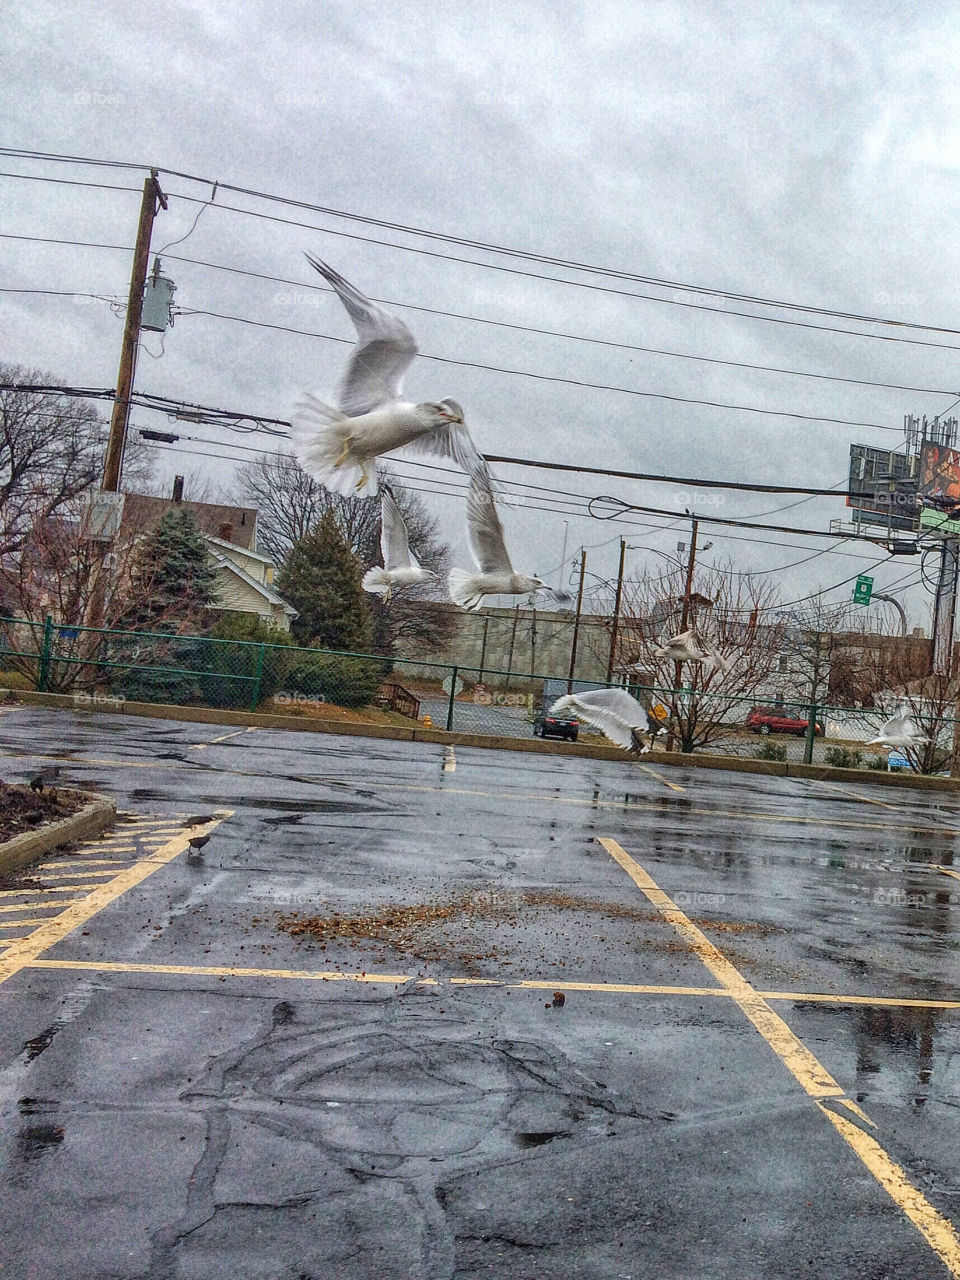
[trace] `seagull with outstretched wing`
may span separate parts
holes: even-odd
[[[451,459],[469,473],[486,474],[486,464],[470,437],[460,405],[452,399],[415,404],[402,398],[402,380],[419,349],[412,333],[400,319],[384,311],[325,263],[307,254],[309,263],[333,288],[356,326],[357,340],[338,387],[336,408],[310,393],[303,394],[292,417],[292,440],[300,465],[329,489],[347,496],[366,489],[366,497],[377,493],[376,457],[405,446]]]
[[[503,529],[496,508],[496,501],[488,475],[474,473],[471,479],[467,503],[467,529],[469,545],[478,571],[473,573],[457,568],[451,569],[448,579],[450,598],[459,606],[470,611],[476,610],[486,595],[521,595],[548,589],[545,583],[536,577],[516,573],[505,545]]]
[[[662,726],[644,707],[623,688],[607,688],[575,694],[565,695],[555,701],[550,709],[550,715],[573,715],[597,728],[612,742],[636,755],[648,753],[656,735]]]
[[[867,746],[880,744],[887,747],[904,750],[921,747],[928,742],[928,738],[922,734],[913,717],[913,710],[909,701],[901,701],[895,714],[882,725],[876,737],[868,742]]]
[[[381,535],[380,542],[383,559],[383,567],[373,567],[363,576],[362,585],[365,590],[374,594],[382,595],[385,603],[389,602],[393,589],[436,580],[437,575],[430,570],[422,568],[410,549],[408,530],[399,508],[389,488],[385,486],[381,489]]]
[[[666,640],[652,653],[653,659],[701,664],[705,677],[718,667],[725,675],[731,670],[733,663],[707,642],[699,642],[692,627]],[[634,669],[640,669],[643,664],[638,664]]]

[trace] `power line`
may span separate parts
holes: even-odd
[[[686,404],[795,420],[897,432],[903,429],[878,423],[844,419],[689,397],[542,374],[531,371],[451,358],[420,351],[420,357],[433,362],[586,389],[605,391],[637,397],[662,400],[672,403]],[[355,340],[332,335],[199,308],[181,309],[177,314],[187,317],[199,315],[258,328],[328,341],[343,345],[355,346]],[[0,293],[46,294],[69,297],[95,297],[99,295],[78,292],[4,287]]]
[[[390,457],[391,466],[404,466],[443,472],[453,478],[439,479],[412,477],[401,471],[396,473],[402,480],[418,479],[421,484],[432,483],[446,488],[415,488],[417,492],[433,493],[448,497],[462,497],[467,487],[466,478],[455,469]],[[549,504],[538,494],[524,500],[523,506],[534,510],[583,518],[592,518],[586,507],[571,506],[573,501],[590,502],[586,495],[548,489],[542,486],[531,486],[545,493],[558,495]],[[687,519],[674,513],[665,513],[671,524],[664,525],[623,517],[617,520],[618,525],[654,533],[667,532],[677,527],[680,520]],[[212,453],[208,450],[197,450],[175,447],[172,442],[147,442],[147,446],[198,457],[213,457],[233,462],[244,461],[229,453]],[[194,440],[198,443],[213,443],[223,448],[255,453],[268,457],[291,457],[284,451],[258,449],[229,442],[211,441],[196,437],[177,437]],[[796,550],[798,544],[719,532],[714,535],[721,539]],[[824,549],[795,563],[801,564],[825,554],[831,554],[861,559],[858,554],[832,547]],[[741,576],[756,576],[791,568],[792,563],[769,570],[744,571]],[[854,537],[822,534],[834,537],[838,542],[857,541]],[[500,481],[497,483],[525,487],[522,482]]]
[[[171,169],[156,165],[138,165],[127,162],[107,161],[11,148],[0,148],[0,154],[26,159],[142,170],[155,169],[168,176],[265,201],[421,238],[594,275],[631,281],[664,289],[672,289],[762,306],[850,320],[861,323],[940,332],[958,335],[960,330],[829,308],[657,277],[513,247],[353,212]],[[33,175],[0,175],[26,178]],[[191,200],[195,198],[180,195],[180,199]],[[38,176],[37,180],[55,180]]]
[[[902,431],[900,427],[890,427],[883,424],[786,411],[641,390],[615,385],[541,374],[530,371],[440,356],[420,351],[419,357],[433,362],[491,372],[584,389],[607,391],[642,398],[650,398],[676,403],[702,406],[768,416],[870,429]],[[296,328],[208,310],[190,308],[179,313],[186,316],[200,315],[269,330],[335,342],[339,344],[354,346],[356,340],[340,338],[316,331],[307,331]]]
[[[487,251],[618,279],[650,280],[655,286],[722,298],[747,301],[755,305],[850,319],[856,322],[951,334],[960,332],[943,326],[916,323],[760,298],[693,285],[663,281],[609,268],[600,268],[527,252],[418,229],[261,192],[156,166],[140,166],[158,169],[163,174],[286,205],[321,212],[331,216],[455,244],[475,245]],[[417,246],[404,245],[238,207],[220,202],[215,207],[220,210],[430,257],[457,262],[477,267],[609,294],[768,323],[775,323],[875,340],[947,349],[960,349],[950,345],[884,334],[869,333],[735,310],[651,295],[543,274],[443,253]],[[137,189],[11,173],[0,173],[6,177],[128,191]],[[167,193],[173,198],[192,203],[210,203],[181,193]]]
[[[884,334],[864,333],[835,326],[819,325],[804,321],[790,320],[780,316],[766,316],[698,303],[694,303],[553,276],[498,264],[481,262],[456,255],[441,253],[418,246],[403,245],[353,233],[240,208],[221,202],[214,206],[219,210],[248,216],[278,224],[296,227],[363,243],[367,243],[446,261],[451,261],[501,273],[539,280],[619,297],[625,297],[693,310],[762,322],[803,328],[826,333],[835,333],[852,337],[948,350],[960,350],[955,344],[939,343]],[[955,332],[933,326],[916,326],[934,331]],[[180,195],[180,199],[193,203],[202,203],[196,198]]]
[[[556,338],[609,348],[746,370],[887,390],[936,395],[954,395],[954,389],[922,387],[862,379],[692,354],[593,337],[588,335],[548,329],[388,299],[371,298],[380,305],[515,331]],[[165,259],[250,278],[335,296],[335,291],[325,286],[182,255],[162,251]],[[0,232],[0,237],[27,242],[128,252],[132,251],[129,246]],[[200,213],[209,205],[203,203]],[[197,314],[212,314],[198,310]]]
[[[517,466],[604,476],[614,478],[672,484],[687,487],[768,493],[799,493],[812,496],[857,497],[859,492],[820,487],[771,485],[748,482],[710,480],[703,478],[676,476],[658,473],[645,473],[609,468],[602,468],[529,459],[506,455],[486,455],[488,461]],[[201,421],[206,416],[218,423],[249,421],[248,431],[262,430],[274,436],[286,436],[291,423],[285,420],[179,402],[167,397],[135,391],[132,402],[189,420]],[[110,400],[114,398],[114,389],[63,387],[46,384],[0,383],[0,390],[18,390],[27,393]]]

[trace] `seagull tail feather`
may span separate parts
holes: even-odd
[[[348,496],[373,497],[377,492],[377,470],[374,460],[361,460],[351,453],[351,418],[309,393],[305,393],[298,403],[291,419],[291,439],[297,459],[305,471],[320,481],[328,490]]]
[[[392,583],[391,577],[386,569],[379,567],[373,567],[363,576],[362,585],[364,590],[371,593],[385,596],[389,593]]]
[[[451,600],[460,607],[469,611],[475,611],[479,606],[485,593],[483,579],[464,570],[452,568],[448,576],[448,588]]]
[[[575,696],[567,694],[562,696],[551,705],[550,710],[550,715],[560,715],[569,710],[576,710],[576,701]]]

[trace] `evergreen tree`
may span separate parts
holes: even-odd
[[[144,538],[138,550],[131,574],[130,604],[119,625],[125,629],[152,630],[174,633],[203,630],[208,618],[204,610],[214,602],[216,571],[208,561],[207,546],[191,513],[181,508],[170,508]]]
[[[330,510],[321,517],[313,531],[294,544],[276,580],[276,591],[300,613],[290,628],[297,639],[320,648],[356,652],[369,652],[372,635],[370,612],[362,591],[360,567],[339,529],[335,515]]]
[[[113,662],[133,665],[116,667],[115,688],[129,699],[181,705],[204,700],[199,676],[187,673],[205,669],[204,641],[189,638],[204,629],[209,617],[206,607],[215,601],[215,570],[208,561],[206,544],[191,513],[174,507],[143,537],[132,565],[128,607],[120,616],[117,626],[124,630],[185,636],[183,640],[138,639],[134,637],[112,637],[110,648]]]

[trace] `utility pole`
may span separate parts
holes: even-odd
[[[126,434],[130,412],[130,399],[133,388],[152,230],[158,204],[166,210],[167,200],[158,183],[157,172],[154,168],[144,184],[122,343],[119,371],[101,487],[102,492],[118,492]]]
[[[518,602],[515,607],[509,650],[507,668],[507,688],[510,688],[510,680],[512,673],[512,667],[519,616],[520,606]]]
[[[612,681],[612,677],[615,661],[618,634],[624,570],[624,563],[626,546],[625,539],[621,537],[620,544],[620,551],[618,575],[611,631],[611,637],[606,679],[608,684]]]
[[[949,678],[951,672],[958,578],[958,559],[960,555],[960,541],[955,536],[944,539],[941,548],[941,563],[934,606],[930,654],[929,675],[943,673]]]
[[[574,677],[581,613],[585,574],[586,554],[585,547],[581,552],[581,560],[578,591],[568,673],[568,681],[567,694],[572,693],[572,685]]]
[[[691,539],[689,548],[682,608],[680,631],[685,631],[688,624],[697,544],[698,522],[696,517],[692,515]],[[676,661],[675,666],[673,701],[673,715],[670,723],[675,723],[678,709],[678,692],[681,688],[683,663]],[[674,744],[674,733],[671,727],[665,746],[667,751],[672,751]]]
[[[484,617],[478,677],[478,683],[483,681],[485,657],[486,653],[489,622],[489,616]]]

